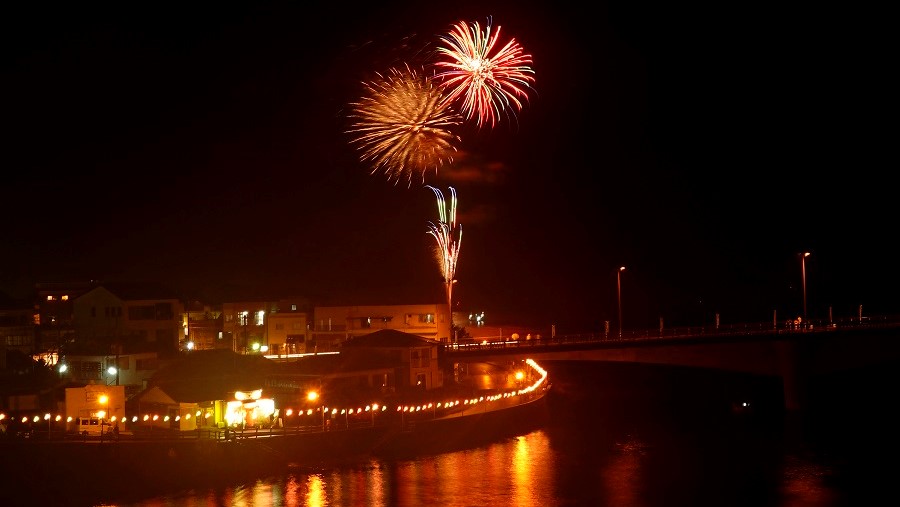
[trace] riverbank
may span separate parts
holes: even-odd
[[[247,481],[283,472],[287,467],[319,467],[333,463],[362,462],[375,457],[400,457],[458,450],[514,436],[540,426],[547,420],[546,396],[550,386],[546,381],[539,389],[497,404],[492,410],[486,406],[445,417],[432,417],[426,412],[393,414],[384,424],[327,431],[301,432],[286,429],[237,433],[228,439],[188,437],[170,438],[121,438],[117,440],[8,440],[0,444],[3,489],[14,493],[13,498],[64,505],[79,505],[78,498],[106,498],[112,501],[126,501],[130,498],[145,497],[151,492],[162,494],[217,484]]]

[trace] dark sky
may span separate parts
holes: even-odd
[[[271,297],[288,294],[344,304],[442,302],[443,287],[426,224],[439,218],[434,194],[419,182],[395,184],[360,161],[346,134],[348,104],[361,96],[363,79],[416,59],[457,21],[485,23],[488,17],[532,55],[536,81],[527,106],[512,119],[492,128],[465,127],[455,164],[427,174],[425,183],[458,192],[457,220],[463,227],[454,308],[485,313],[496,321],[556,324],[561,332],[590,331],[617,319],[616,267],[623,264],[622,301],[625,326],[700,325],[719,313],[723,323],[785,319],[802,313],[801,252],[806,250],[809,317],[848,317],[862,304],[866,313],[898,313],[900,272],[896,258],[896,217],[894,128],[886,14],[774,3],[609,1],[605,2],[374,2],[368,8],[337,2],[162,3],[15,7],[2,15],[3,73],[4,247],[0,253],[0,292],[25,297],[37,282],[84,280],[153,280],[212,299],[239,288]]]

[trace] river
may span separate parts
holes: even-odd
[[[894,392],[886,392],[892,368],[821,379],[810,391],[817,408],[802,415],[783,413],[780,380],[740,374],[673,367],[583,362],[544,362],[553,386],[548,399],[548,420],[539,427],[480,446],[402,459],[375,458],[317,467],[292,466],[283,473],[249,482],[178,492],[130,503],[95,502],[90,505],[147,507],[248,506],[450,506],[693,506],[726,506],[823,507],[872,505],[886,501],[895,479],[898,439],[888,411]]]

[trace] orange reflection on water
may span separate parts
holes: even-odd
[[[617,452],[613,454],[610,464],[603,471],[603,480],[608,498],[607,505],[617,505],[638,506],[642,505],[640,496],[638,492],[641,483],[642,459],[645,453],[645,443],[633,438],[623,443],[617,443]]]
[[[376,507],[383,507],[386,505],[384,495],[386,488],[384,476],[381,466],[374,466],[362,475],[371,479],[369,483],[362,482],[365,486],[365,493],[366,505]]]
[[[306,507],[323,507],[327,504],[325,486],[322,476],[318,474],[312,474],[308,476],[307,481],[306,501],[305,503]]]
[[[302,487],[295,474],[290,474],[285,485],[285,492],[284,496],[285,500],[285,505],[290,506],[300,506],[301,496],[300,491]]]
[[[784,498],[783,507],[816,507],[836,505],[838,500],[834,492],[827,488],[824,480],[831,470],[821,465],[807,462],[796,456],[789,456],[784,466],[781,490]]]
[[[531,447],[527,436],[519,436],[516,440],[515,449],[512,464],[513,497],[524,503],[526,499],[533,499],[535,496],[535,478],[534,469],[541,464],[535,463],[531,451]]]

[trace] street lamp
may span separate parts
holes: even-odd
[[[805,261],[806,257],[810,256],[812,254],[809,252],[803,252],[801,255],[802,286],[803,304],[803,319],[805,324],[808,319],[807,314],[807,304],[806,281],[806,276]]]
[[[626,269],[625,266],[620,266],[617,271],[617,290],[618,312],[619,336],[620,340],[622,336],[622,315],[621,292],[621,273]]]

